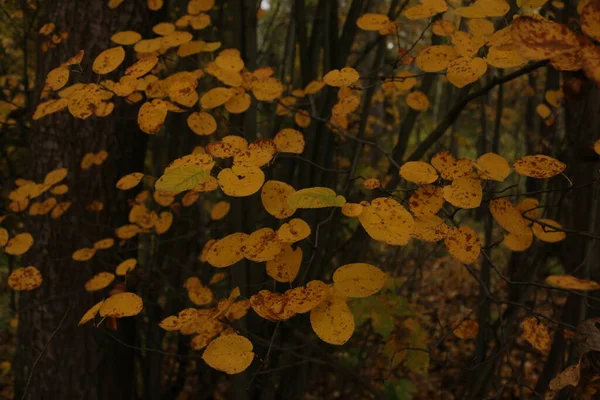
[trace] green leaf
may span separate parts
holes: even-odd
[[[211,172],[193,165],[180,167],[168,168],[162,176],[155,182],[155,189],[161,191],[182,191],[189,190],[207,181]]]
[[[290,207],[295,208],[303,208],[307,209],[312,208],[339,207],[343,206],[346,202],[345,196],[338,195],[331,189],[324,187],[314,187],[312,188],[302,189],[289,196],[287,200]]]

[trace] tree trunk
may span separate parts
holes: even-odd
[[[121,343],[134,345],[135,337],[135,319],[120,320],[117,333],[103,327],[94,328],[92,324],[78,328],[77,323],[86,310],[106,295],[106,290],[93,294],[84,291],[84,282],[100,271],[114,271],[115,266],[124,259],[128,249],[106,250],[87,262],[72,261],[71,254],[77,249],[91,246],[96,240],[114,236],[114,228],[125,223],[128,208],[126,198],[114,187],[118,177],[133,171],[142,171],[147,136],[138,129],[136,123],[137,108],[115,98],[115,111],[109,117],[101,118],[93,116],[86,120],[75,119],[66,110],[33,122],[30,140],[31,165],[29,178],[41,181],[46,173],[56,168],[65,167],[70,171],[66,181],[70,189],[64,197],[74,203],[62,218],[54,220],[47,216],[28,218],[24,226],[35,238],[34,246],[24,259],[23,265],[35,265],[41,272],[45,280],[39,289],[20,295],[18,339],[14,365],[15,381],[15,398],[32,399],[135,399],[134,351]],[[70,83],[98,82],[91,70],[92,61],[101,51],[112,46],[110,36],[116,32],[127,29],[136,29],[142,33],[143,20],[148,20],[145,7],[137,9],[141,3],[127,2],[112,11],[104,1],[82,2],[71,0],[44,3],[42,22],[56,22],[58,30],[68,32],[69,38],[55,48],[39,55],[35,82],[44,82],[47,73],[81,50],[86,52],[81,66],[84,73],[72,73]],[[80,162],[84,153],[105,150],[110,154],[103,165],[81,171]],[[93,200],[104,202],[104,209],[100,212],[90,212],[84,207]],[[43,84],[38,84],[30,99],[34,109],[38,105]],[[134,60],[128,59],[123,65],[130,64]]]

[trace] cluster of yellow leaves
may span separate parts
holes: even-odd
[[[125,292],[121,290],[116,290],[109,297],[97,303],[85,313],[79,321],[79,325],[83,325],[96,317],[97,314],[104,318],[118,318],[134,316],[140,313],[143,308],[143,299],[134,293],[129,292]]]
[[[34,238],[30,233],[26,232],[20,233],[16,235],[11,238],[8,232],[5,228],[0,227],[0,247],[5,253],[10,255],[19,256],[24,254],[33,246],[34,242]]]
[[[86,153],[82,159],[80,165],[82,170],[86,170],[90,168],[94,165],[100,165],[108,158],[108,153],[103,150],[96,153]]]
[[[55,48],[59,44],[68,39],[69,36],[67,31],[56,32],[56,24],[52,22],[48,22],[41,26],[38,32],[44,38],[40,45],[42,52],[46,52],[50,49]]]
[[[304,139],[302,133],[296,130],[287,128],[277,133],[274,139],[259,139],[249,144],[244,138],[237,136],[227,136],[217,142],[210,143],[205,149],[206,153],[194,153],[175,160],[165,169],[164,173],[156,182],[155,186],[156,190],[177,192],[191,190],[197,192],[213,190],[219,187],[226,195],[234,197],[242,197],[249,196],[259,191],[263,185],[265,176],[261,168],[271,162],[278,152],[301,153],[304,149]],[[210,175],[212,169],[215,165],[214,158],[223,159],[233,158],[233,163],[231,167],[221,169],[216,178]]]
[[[105,238],[95,242],[92,247],[81,248],[75,251],[72,255],[72,259],[76,261],[87,261],[93,258],[98,250],[103,250],[111,248],[115,243],[114,239],[110,238]],[[105,288],[110,282],[104,286]]]
[[[65,201],[59,202],[55,196],[59,196],[68,192],[68,186],[60,183],[66,178],[68,172],[66,168],[59,168],[48,173],[40,184],[30,180],[18,179],[15,182],[17,187],[9,193],[8,197],[11,201],[8,206],[11,211],[17,213],[23,212],[29,208],[29,214],[33,216],[45,215],[50,214],[52,219],[60,218],[68,209],[71,205],[71,201]],[[48,192],[53,195],[48,197],[44,200],[31,201]]]

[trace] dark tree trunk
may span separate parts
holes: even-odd
[[[88,262],[74,262],[70,256],[77,248],[90,247],[96,240],[114,236],[114,228],[126,222],[127,200],[114,186],[118,178],[130,172],[142,170],[147,136],[138,130],[136,120],[137,107],[128,105],[121,99],[115,98],[115,111],[109,117],[99,118],[93,116],[86,120],[74,119],[66,110],[33,122],[30,138],[31,166],[28,178],[41,181],[46,173],[62,166],[70,170],[67,180],[70,190],[64,197],[74,203],[61,219],[54,220],[47,216],[29,218],[24,224],[35,240],[34,246],[24,259],[24,265],[35,265],[41,272],[45,280],[39,289],[20,295],[18,339],[14,365],[15,381],[15,398],[34,399],[135,399],[134,351],[118,342],[113,336],[123,343],[135,344],[135,319],[120,320],[117,332],[91,326],[78,327],[77,323],[86,310],[106,295],[106,290],[96,294],[86,293],[83,284],[97,272],[113,270],[129,249],[105,250]],[[55,22],[58,29],[69,32],[69,38],[57,47],[39,55],[35,82],[43,83],[48,72],[81,50],[86,52],[81,66],[84,73],[72,73],[69,84],[98,82],[91,70],[92,60],[103,50],[113,46],[109,37],[120,30],[135,29],[144,34],[143,23],[147,13],[137,2],[126,2],[114,11],[108,8],[105,1],[82,2],[71,0],[44,2],[42,22]],[[110,154],[103,165],[81,171],[80,162],[84,153],[105,150]],[[104,202],[104,210],[98,213],[87,211],[85,206],[93,200]],[[39,101],[42,84],[38,84],[31,96],[31,104],[35,107]],[[126,59],[125,64],[131,63],[133,59]]]

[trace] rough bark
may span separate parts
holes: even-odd
[[[35,238],[34,246],[24,259],[24,265],[35,265],[43,274],[44,282],[38,290],[20,295],[18,339],[15,360],[15,398],[34,399],[134,399],[134,353],[111,338],[104,329],[96,329],[92,326],[78,327],[77,323],[85,311],[106,293],[93,295],[84,291],[83,284],[95,273],[112,270],[123,255],[107,249],[100,255],[85,263],[73,261],[70,256],[75,249],[92,246],[94,240],[114,236],[113,229],[126,214],[127,203],[115,187],[116,180],[126,173],[142,169],[146,136],[135,127],[135,110],[116,98],[116,111],[107,118],[76,119],[64,111],[44,118],[32,124],[30,140],[31,164],[28,178],[41,180],[47,172],[60,167],[68,168],[70,172],[67,179],[70,189],[66,197],[73,202],[71,209],[58,221],[46,216],[26,220],[26,228]],[[113,11],[102,1],[84,2],[65,0],[44,3],[43,20],[56,22],[59,29],[69,32],[69,38],[58,47],[40,55],[35,80],[43,83],[48,72],[81,50],[85,51],[82,74],[72,74],[71,82],[95,82],[96,78],[91,70],[92,59],[101,51],[111,46],[109,37],[120,30],[137,28],[141,33],[145,11],[137,9],[138,4],[130,2]],[[80,161],[85,152],[109,151],[109,158],[102,167],[94,167],[86,171],[80,170]],[[110,333],[126,343],[134,342],[134,319],[119,323],[119,332]],[[104,202],[104,210],[99,213],[88,212],[84,207],[93,200]],[[30,96],[33,107],[38,103],[43,84]]]

